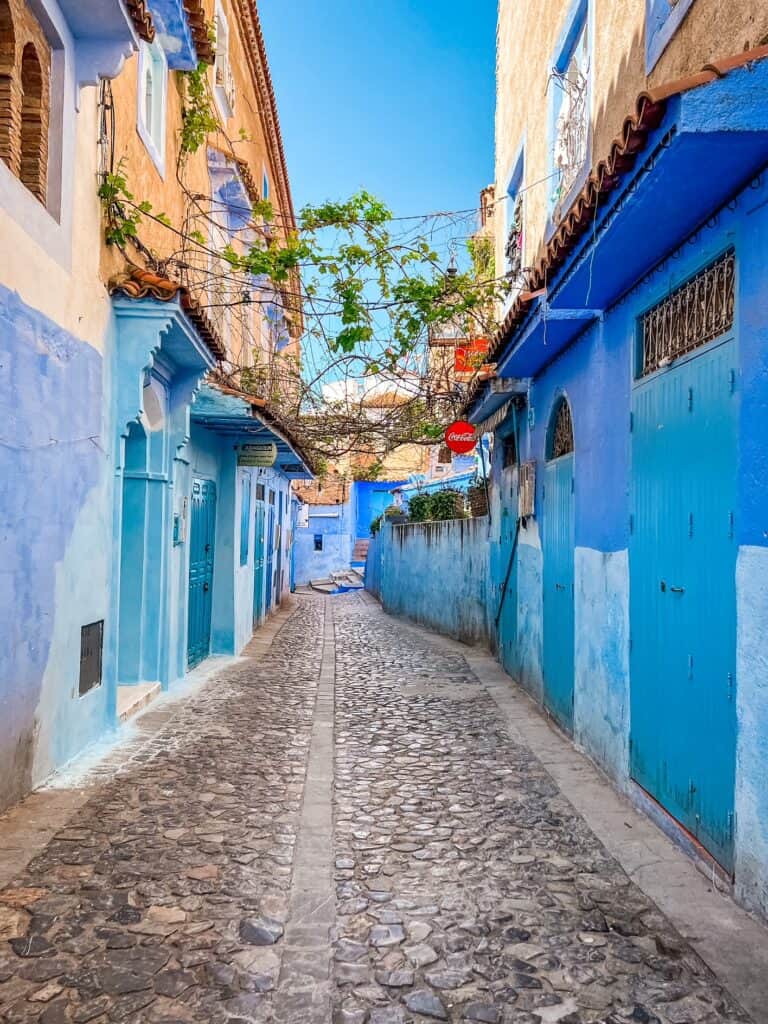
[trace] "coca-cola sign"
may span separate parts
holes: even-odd
[[[476,446],[477,440],[475,434],[475,429],[473,425],[467,421],[459,420],[454,422],[446,429],[444,437],[446,445],[454,452],[458,454],[467,454]]]

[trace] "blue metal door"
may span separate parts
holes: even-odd
[[[191,507],[188,622],[188,666],[192,667],[207,657],[210,652],[212,594],[214,555],[216,492],[215,485],[210,481],[195,479],[192,486]]]
[[[573,722],[574,668],[574,457],[571,452],[545,464],[542,499],[543,511],[543,646],[544,704],[563,727],[571,732]]]
[[[253,623],[254,627],[258,626],[263,618],[264,610],[264,588],[266,548],[265,525],[265,512],[263,502],[257,501],[255,507],[254,593],[254,600]]]
[[[736,414],[734,342],[725,342],[638,383],[633,392],[633,514],[630,550],[631,666],[631,771],[633,778],[693,834],[725,868],[732,869],[735,756],[735,584]]]
[[[273,573],[274,559],[275,523],[274,492],[270,490],[270,504],[268,508],[268,522],[266,556],[266,586],[265,611],[268,612],[272,606],[272,602],[274,582],[274,571]]]

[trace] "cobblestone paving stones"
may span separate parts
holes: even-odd
[[[281,974],[282,952],[290,932],[291,879],[321,659],[324,613],[333,614],[336,626],[335,882],[326,881],[337,911],[333,936],[333,1024],[425,1024],[441,1021],[487,1024],[739,1024],[749,1020],[663,916],[611,859],[529,750],[511,741],[493,704],[462,657],[428,635],[391,620],[354,593],[340,598],[303,598],[271,647],[230,668],[177,706],[162,729],[94,789],[94,795],[0,895],[0,1021],[48,1024],[235,1024],[316,1021],[318,1000],[290,988],[297,965]]]
[[[335,873],[338,915],[334,946],[335,1024],[396,1024],[437,1021],[501,1024],[735,1024],[749,1019],[653,904],[628,878],[560,793],[531,750],[510,741],[495,706],[461,656],[357,600],[336,600],[336,762]]]
[[[113,778],[100,786],[72,820],[0,895],[0,1021],[49,1024],[267,1021],[280,965],[280,951],[320,661],[323,605],[306,601],[283,627],[269,653],[238,663],[178,707],[166,726]]]

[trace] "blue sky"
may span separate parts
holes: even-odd
[[[399,216],[476,207],[480,189],[492,180],[496,0],[363,0],[260,0],[259,9],[274,81],[295,205],[345,197],[362,186],[377,195]]]

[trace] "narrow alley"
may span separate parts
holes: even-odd
[[[62,806],[62,791],[44,789],[4,819],[0,870],[0,1020],[14,1022],[287,1022],[291,1024],[396,1024],[429,1020],[522,1024],[652,1024],[759,1023],[768,991],[764,931],[606,784],[588,762],[561,740],[487,656],[386,616],[369,596],[353,593],[336,598],[302,595],[239,659],[182,702],[165,702],[144,713],[135,736],[81,778],[63,822],[45,810],[47,800]],[[528,743],[538,729],[537,757]]]

